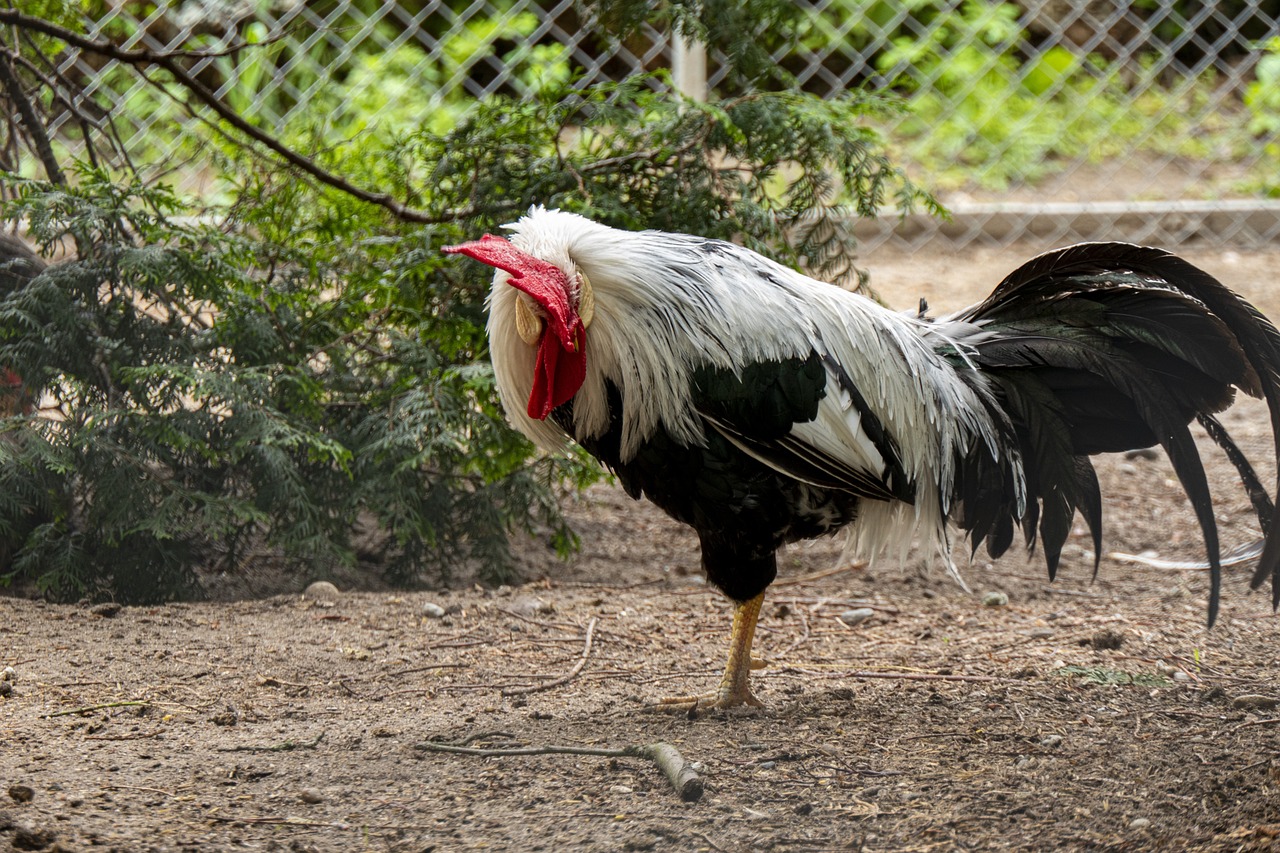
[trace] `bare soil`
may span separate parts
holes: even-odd
[[[1248,591],[1246,566],[1228,572],[1219,625],[1205,630],[1206,572],[1194,569],[1154,569],[1104,557],[1096,582],[1082,529],[1070,540],[1060,576],[1050,585],[1037,558],[977,559],[965,572],[975,594],[966,594],[918,553],[863,569],[839,563],[840,541],[826,540],[789,548],[763,614],[756,649],[769,665],[755,675],[766,709],[738,714],[669,715],[648,710],[659,697],[708,690],[723,663],[730,607],[700,581],[695,537],[613,487],[597,487],[567,507],[584,541],[581,553],[564,565],[537,542],[520,543],[527,585],[494,590],[472,587],[413,593],[345,590],[333,600],[297,594],[309,579],[260,598],[124,609],[0,598],[0,702],[0,842],[19,850],[215,851],[650,850],[752,851],[1013,849],[1280,850],[1280,628],[1267,595]],[[1108,552],[1153,552],[1172,560],[1202,560],[1201,537],[1166,460],[1158,456],[1101,460]],[[980,296],[1038,247],[907,257],[884,248],[866,260],[882,295],[905,309],[923,295],[937,308],[957,307]],[[611,748],[666,742],[690,761],[706,787],[698,802],[683,802],[648,760],[556,754],[500,757],[438,754],[417,748],[426,741],[468,741],[475,747],[550,745]],[[1187,255],[1280,318],[1280,255],[1186,251]],[[1205,449],[1226,545],[1255,540],[1258,526],[1229,466]],[[1250,404],[1234,409],[1227,422],[1268,479],[1274,477],[1264,409]],[[874,615],[850,627],[838,616],[860,607]]]

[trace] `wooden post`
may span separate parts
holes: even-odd
[[[672,32],[672,75],[676,90],[687,97],[700,101],[706,101],[708,97],[705,45],[699,42],[691,41],[684,36],[679,27]]]

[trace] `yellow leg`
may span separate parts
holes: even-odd
[[[764,666],[752,660],[751,651],[755,630],[764,597],[764,591],[748,601],[736,602],[730,641],[729,655],[724,674],[716,692],[708,695],[662,699],[661,705],[670,710],[682,710],[688,707],[725,709],[743,705],[762,708],[763,703],[754,696],[750,689],[749,674],[751,669]]]

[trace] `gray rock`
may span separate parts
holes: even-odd
[[[1273,697],[1258,695],[1242,695],[1232,699],[1232,707],[1244,710],[1273,710],[1280,704],[1280,700]]]
[[[305,590],[303,594],[305,599],[331,603],[335,602],[341,597],[341,593],[335,585],[326,581],[318,581],[310,584]]]
[[[853,626],[861,623],[874,616],[875,611],[870,608],[857,608],[844,611],[838,617],[840,621],[849,626]]]

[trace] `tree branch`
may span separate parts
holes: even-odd
[[[287,162],[322,183],[368,203],[382,207],[404,221],[428,224],[450,222],[473,215],[474,209],[434,214],[408,206],[386,193],[376,193],[357,186],[338,175],[325,169],[306,156],[284,144],[270,134],[253,125],[225,104],[210,90],[183,67],[178,60],[220,54],[200,52],[163,52],[142,48],[123,48],[104,38],[91,38],[46,20],[11,9],[0,8],[0,23],[43,34],[60,40],[71,46],[133,66],[155,66],[167,72],[197,99],[238,131],[271,150]]]
[[[58,163],[49,138],[42,123],[33,106],[23,90],[13,67],[13,55],[6,50],[0,53],[0,82],[20,115],[37,154],[45,169],[51,183],[61,186],[66,186],[67,180]]]

